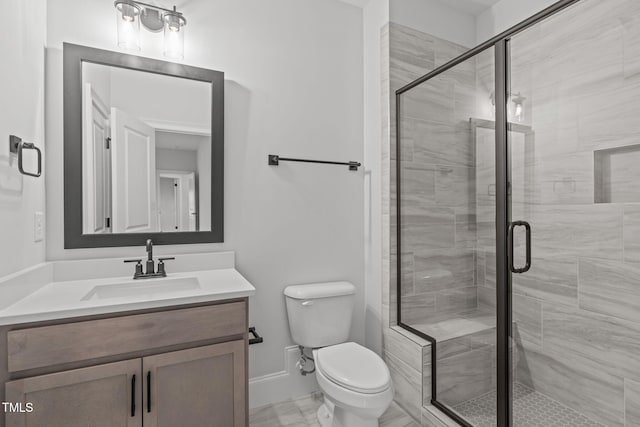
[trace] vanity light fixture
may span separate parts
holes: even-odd
[[[140,50],[140,22],[145,29],[151,32],[157,33],[164,30],[164,55],[174,59],[184,59],[184,28],[186,20],[182,13],[177,11],[175,5],[172,10],[132,0],[116,0],[114,3],[117,13],[118,46],[125,49]]]

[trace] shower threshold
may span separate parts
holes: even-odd
[[[604,427],[604,425],[592,420],[587,417],[547,396],[524,385],[516,382],[513,387],[513,426],[536,427]],[[497,426],[496,409],[497,394],[495,390],[457,405],[452,408],[475,427],[493,427]]]

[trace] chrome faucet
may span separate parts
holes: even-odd
[[[151,239],[147,239],[145,247],[147,252],[146,271],[143,272],[142,259],[134,259],[124,260],[125,263],[136,262],[134,277],[134,279],[141,279],[163,277],[167,277],[164,261],[176,259],[173,257],[164,257],[158,259],[158,268],[156,273],[155,268],[155,263],[153,259],[153,243]]]
[[[146,268],[145,275],[154,274],[155,272],[155,264],[153,258],[153,243],[151,239],[147,239],[146,244],[147,259],[146,264]]]

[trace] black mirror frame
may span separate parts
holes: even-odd
[[[64,114],[64,249],[104,247],[134,246],[143,245],[150,237],[156,245],[176,244],[216,243],[224,241],[224,72],[201,68],[67,43],[63,43],[64,76],[63,80]],[[101,234],[83,234],[82,147],[82,62],[87,62],[166,75],[211,83],[212,89],[211,134],[211,231]]]

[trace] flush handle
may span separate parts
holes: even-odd
[[[313,305],[313,300],[306,300],[301,303],[301,305],[305,307]]]

